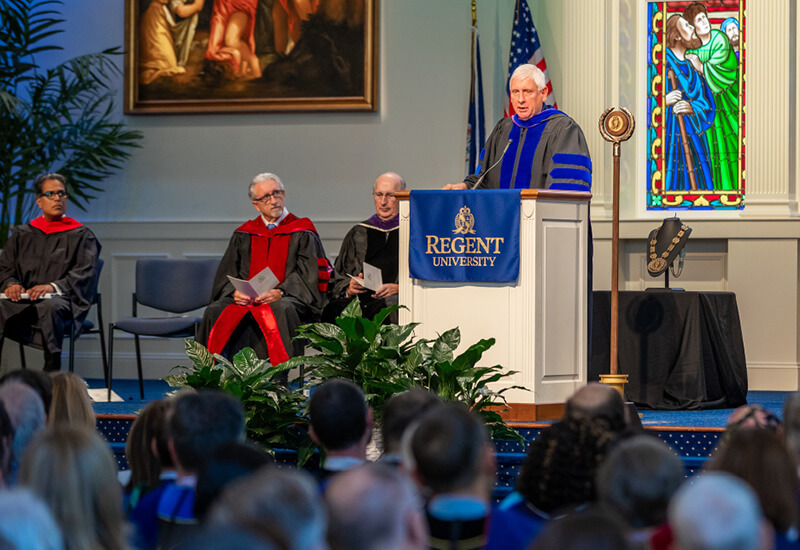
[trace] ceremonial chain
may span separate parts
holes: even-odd
[[[679,242],[681,238],[689,228],[688,226],[684,224],[678,233],[673,239],[667,250],[662,253],[661,257],[658,257],[655,251],[655,247],[660,227],[655,231],[651,240],[649,248],[650,254],[649,256],[650,260],[647,267],[649,271],[655,273],[664,270],[667,266],[666,260]]]

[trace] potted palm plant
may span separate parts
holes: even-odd
[[[59,172],[69,180],[69,198],[82,210],[101,190],[99,182],[121,168],[142,137],[139,132],[129,130],[120,122],[114,120],[116,90],[111,87],[112,79],[121,73],[115,61],[122,52],[117,48],[79,56],[49,68],[41,67],[36,57],[45,52],[64,49],[48,43],[49,39],[64,31],[59,27],[64,21],[57,10],[60,0],[3,0],[0,4],[0,249],[6,244],[10,228],[31,218],[36,208],[32,185],[36,175],[46,172]]]

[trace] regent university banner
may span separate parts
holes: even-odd
[[[410,191],[410,231],[409,264],[411,277],[431,281],[464,282],[515,282],[519,273],[520,190],[417,191]]]

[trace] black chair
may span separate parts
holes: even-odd
[[[79,331],[75,332],[75,325],[71,320],[68,324],[69,330],[67,334],[69,341],[69,362],[68,364],[69,372],[74,372],[74,348],[75,340],[80,336],[84,334],[99,334],[102,360],[105,380],[108,381],[108,363],[107,359],[104,326],[102,311],[102,306],[101,293],[95,291],[95,296],[92,302],[92,306],[97,306],[98,328],[91,321],[85,318]],[[21,368],[26,369],[27,367],[24,351],[24,343],[18,342],[20,357]],[[97,277],[94,284],[96,290],[104,263],[102,259],[98,257],[98,264]],[[0,351],[2,349],[5,337],[0,335]]]
[[[137,303],[161,311],[177,314],[183,314],[207,306],[210,300],[215,275],[219,264],[219,259],[139,259],[136,264],[135,292],[132,297],[132,316],[109,324],[108,367],[108,398],[110,402],[112,386],[114,330],[120,330],[134,335],[140,394],[144,400],[142,367],[139,336],[150,336],[170,338],[194,337],[202,317],[183,315],[163,317],[137,317]]]

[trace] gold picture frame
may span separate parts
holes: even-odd
[[[183,113],[377,111],[377,21],[377,0],[195,0],[125,0],[125,113],[133,115]]]

